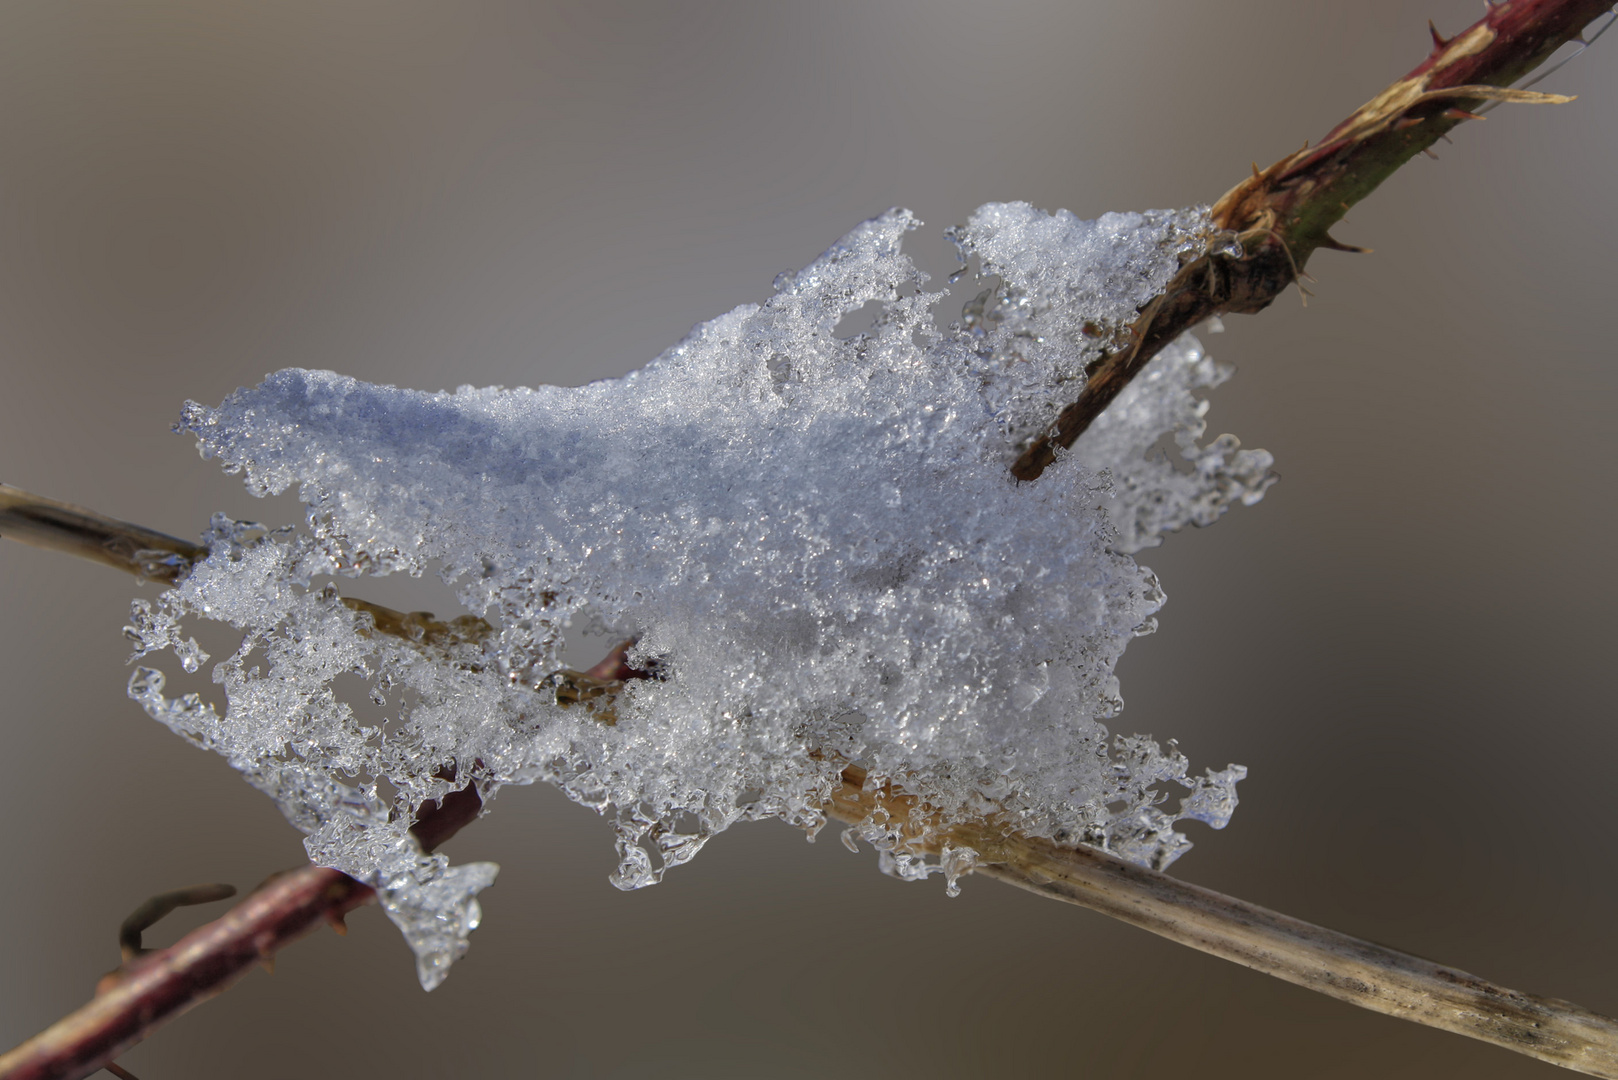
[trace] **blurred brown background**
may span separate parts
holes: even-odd
[[[777,271],[802,266],[859,220],[901,203],[928,221],[910,249],[939,276],[953,268],[941,231],[987,200],[1022,199],[1083,214],[1211,201],[1246,172],[1317,136],[1425,53],[1427,16],[1451,33],[1478,17],[1476,0],[828,3],[11,3],[0,6],[0,479],[188,536],[216,510],[278,523],[297,519],[295,503],[256,503],[167,429],[187,396],[209,403],[283,365],[319,367],[417,388],[580,381],[636,368],[701,320],[767,294]],[[1614,663],[1614,284],[1618,32],[1543,85],[1582,98],[1565,108],[1504,107],[1394,178],[1338,232],[1375,256],[1320,255],[1309,309],[1291,295],[1209,343],[1241,373],[1215,396],[1210,426],[1275,452],[1283,479],[1263,504],[1146,555],[1171,595],[1159,632],[1125,658],[1122,729],[1177,737],[1198,765],[1248,764],[1242,807],[1226,834],[1202,832],[1176,873],[1293,914],[1618,1014]],[[977,880],[959,898],[879,876],[874,859],[770,825],[736,828],[654,890],[617,893],[607,826],[549,789],[513,789],[448,851],[504,864],[471,952],[439,992],[422,994],[399,935],[371,908],[346,940],[322,933],[122,1059],[145,1080],[310,1075],[618,1077],[1005,1076],[1512,1077],[1549,1074],[1527,1059],[1348,1008],[1079,911]],[[218,759],[186,747],[124,698],[129,579],[61,557],[0,543],[0,759],[7,854],[0,875],[0,1043],[9,1046],[80,1003],[115,958],[116,924],[149,893],[209,879],[246,886],[302,858],[298,836]],[[366,582],[367,597],[417,603],[407,587]],[[166,943],[201,913],[158,931]]]

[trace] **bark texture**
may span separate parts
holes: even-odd
[[[1022,482],[1037,479],[1061,449],[1070,447],[1117,395],[1162,348],[1205,319],[1227,313],[1258,313],[1300,277],[1310,257],[1320,248],[1363,251],[1333,238],[1329,231],[1355,205],[1418,153],[1476,114],[1471,111],[1486,101],[1565,103],[1572,98],[1507,89],[1612,8],[1611,0],[1508,0],[1490,7],[1483,19],[1451,39],[1433,32],[1433,50],[1415,69],[1372,99],[1313,146],[1306,146],[1237,184],[1212,206],[1213,221],[1240,243],[1240,255],[1210,252],[1183,267],[1161,296],[1142,308],[1127,345],[1095,362],[1080,396],[1060,413],[1052,431],[1031,443],[1012,466],[1013,475]]]

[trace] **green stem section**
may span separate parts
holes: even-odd
[[[1332,238],[1329,231],[1355,205],[1412,158],[1466,120],[1479,118],[1471,110],[1486,100],[1562,104],[1571,98],[1507,89],[1612,8],[1612,0],[1509,0],[1490,7],[1483,19],[1449,40],[1433,31],[1433,50],[1423,62],[1335,127],[1320,142],[1289,155],[1230,189],[1212,208],[1213,223],[1240,241],[1241,254],[1209,253],[1182,268],[1160,296],[1144,307],[1131,329],[1130,344],[1095,363],[1077,400],[1061,411],[1053,430],[1030,445],[1011,468],[1017,480],[1034,481],[1062,448],[1069,447],[1158,351],[1200,322],[1217,314],[1258,312],[1301,276],[1309,257],[1319,248],[1360,251]]]

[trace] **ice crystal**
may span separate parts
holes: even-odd
[[[638,373],[581,387],[413,392],[316,371],[285,370],[209,409],[189,402],[180,425],[260,495],[296,486],[308,507],[307,532],[215,520],[208,559],[155,603],[138,603],[129,633],[139,652],[173,648],[189,671],[207,659],[181,622],[198,615],[241,630],[241,648],[212,668],[229,704],[223,716],[195,695],[167,699],[159,671],[137,669],[130,694],[178,733],[225,756],[305,831],[311,858],[377,883],[430,988],[462,950],[495,867],[424,855],[407,830],[419,805],[472,783],[487,800],[502,784],[549,781],[616,824],[621,888],[649,885],[735,821],[776,816],[814,831],[841,769],[852,763],[929,801],[943,821],[988,819],[1027,834],[1094,843],[1148,865],[1166,866],[1188,843],[1173,826],[1187,816],[1221,827],[1234,807],[1239,766],[1191,779],[1184,756],[1143,736],[1112,740],[1103,724],[1122,707],[1114,667],[1128,641],[1152,628],[1164,593],[1130,553],[1264,492],[1270,459],[1225,437],[1201,447],[1205,404],[1196,394],[1226,377],[1189,335],[1161,353],[1084,438],[1033,484],[1014,483],[1006,465],[1082,385],[1085,370],[1187,258],[1224,241],[1201,210],[1109,215],[1091,223],[1013,203],[985,206],[950,236],[987,286],[948,329],[937,328],[924,278],[899,248],[914,218],[896,210],[861,225],[804,271],[778,279],[775,296],[707,322]],[[343,602],[325,577],[438,572],[474,617],[380,634],[365,606]],[[609,631],[635,642],[628,661],[656,674],[581,703],[578,678],[559,671],[565,634]],[[846,833],[877,845],[885,869],[908,879],[942,872],[952,893],[978,853],[950,847],[936,863],[873,820]],[[386,723],[363,723],[333,683],[357,675],[389,712]],[[840,339],[838,323],[873,300],[881,312],[868,332]],[[1188,789],[1177,814],[1162,808],[1165,782]],[[1179,464],[1151,449],[1167,434],[1181,450]]]

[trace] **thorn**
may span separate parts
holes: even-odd
[[[236,893],[236,888],[227,884],[209,884],[175,890],[150,898],[125,919],[119,930],[119,944],[123,961],[127,963],[149,952],[142,944],[142,934],[178,907],[209,903],[228,898]]]
[[[267,974],[274,975],[275,961],[274,956],[262,956],[259,961],[260,965]]]
[[[1264,178],[1263,174],[1255,162],[1252,162],[1251,165],[1254,179],[1262,182]]]
[[[1421,119],[1407,116],[1401,118],[1394,123],[1393,130],[1398,131],[1403,131],[1408,129],[1421,123]]]
[[[1433,160],[1439,160],[1439,156],[1429,148],[1423,148],[1422,152],[1428,157]]]
[[[332,930],[340,936],[347,936],[348,929],[343,915],[331,912],[328,912],[326,916],[327,923]]]
[[[1452,107],[1445,110],[1441,115],[1446,118],[1458,121],[1473,120],[1483,120],[1488,118],[1486,116],[1455,107]]]
[[[1450,145],[1454,145],[1452,140],[1447,133],[1441,133],[1440,136],[1446,143]]]
[[[1430,34],[1436,50],[1445,48],[1449,43],[1451,39],[1446,39],[1437,29],[1433,21],[1430,18],[1428,23]]]
[[[1300,268],[1298,272],[1298,277],[1313,284],[1318,284],[1318,280],[1306,271]]]
[[[1340,242],[1328,234],[1318,245],[1328,249],[1352,253],[1371,254],[1372,249]]]

